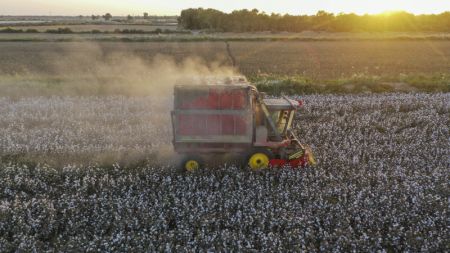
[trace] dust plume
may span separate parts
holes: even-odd
[[[219,62],[215,62],[207,63],[201,59],[196,57],[189,57],[177,62],[171,57],[162,55],[157,55],[151,60],[143,58],[133,52],[127,52],[125,50],[115,53],[104,54],[101,47],[95,44],[76,44],[72,47],[67,48],[67,54],[58,61],[53,63],[56,72],[61,76],[70,79],[76,77],[80,77],[88,83],[88,87],[84,87],[89,91],[93,87],[97,88],[97,93],[117,93],[127,95],[167,95],[171,93],[173,87],[176,83],[190,80],[194,77],[203,76],[223,76],[236,75],[236,71],[231,67],[224,66]]]
[[[4,115],[11,114],[0,124],[15,127],[20,121],[21,133],[4,131],[5,139],[16,140],[12,135],[27,135],[26,140],[19,138],[15,142],[7,145],[15,148],[8,152],[0,152],[4,155],[18,155],[28,161],[36,161],[40,163],[49,163],[56,161],[58,166],[66,163],[87,164],[98,163],[104,165],[119,163],[126,165],[133,165],[145,160],[155,163],[174,160],[175,155],[172,148],[170,111],[173,106],[173,87],[177,84],[194,84],[203,76],[219,78],[238,75],[234,67],[226,66],[220,62],[208,62],[196,57],[187,57],[180,61],[164,55],[157,55],[151,59],[146,59],[132,52],[105,53],[100,46],[93,43],[76,43],[64,47],[64,51],[58,51],[48,57],[51,61],[48,66],[53,74],[29,73],[27,85],[12,85],[4,88],[0,97],[10,97],[4,103],[10,105],[11,111],[6,111]],[[18,107],[23,112],[15,116]]]
[[[108,49],[95,43],[85,42],[81,43],[62,43],[51,53],[41,53],[39,61],[42,65],[41,70],[28,70],[25,66],[17,68],[12,75],[2,76],[0,83],[2,90],[1,96],[19,97],[40,95],[47,96],[57,95],[62,96],[122,95],[131,96],[163,95],[170,94],[175,83],[191,80],[196,77],[209,76],[223,76],[238,75],[236,69],[230,66],[228,61],[224,60],[224,56],[217,55],[217,60],[207,62],[199,57],[194,56],[178,57],[178,61],[173,57],[160,54],[149,57],[144,53],[131,50],[127,44],[114,45],[114,50]]]

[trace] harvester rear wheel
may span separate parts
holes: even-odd
[[[188,156],[182,161],[181,165],[182,169],[189,172],[194,172],[202,168],[203,163],[201,159],[198,157]]]
[[[253,150],[250,154],[247,159],[248,163],[248,165],[251,169],[256,171],[259,170],[268,168],[269,166],[270,159],[273,159],[274,157],[273,153],[267,149],[261,148]]]

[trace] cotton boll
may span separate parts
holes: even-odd
[[[30,164],[26,166],[10,159],[0,164],[0,235],[0,251],[19,249],[26,251],[72,251],[83,250],[104,251],[258,251],[444,251],[448,235],[447,220],[448,198],[445,194],[448,184],[448,120],[449,94],[374,94],[368,95],[314,95],[302,97],[306,105],[298,112],[296,130],[302,141],[311,145],[320,163],[315,167],[270,170],[258,173],[231,167],[211,168],[199,173],[181,174],[166,166],[142,163],[138,166],[125,166],[123,161],[134,154],[145,156],[165,145],[170,145],[170,122],[166,115],[151,107],[159,102],[152,97],[31,98],[15,101],[0,98],[1,124],[7,128],[0,128],[0,149],[2,154],[36,155],[29,160],[45,157],[72,162],[60,166]],[[92,160],[110,160],[103,166],[88,163]]]

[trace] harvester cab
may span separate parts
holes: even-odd
[[[281,167],[287,165],[294,167],[309,165],[315,165],[316,162],[311,150],[307,145],[301,143],[292,128],[295,114],[302,105],[302,101],[293,100],[283,96],[283,98],[264,98],[264,94],[255,91],[255,141],[253,145],[263,151],[268,148],[270,152],[264,152],[265,156],[269,157],[269,166],[276,167]],[[266,167],[267,162],[262,163],[256,158],[262,155],[260,154],[248,158],[250,168]]]
[[[183,85],[175,86],[174,93],[174,108],[172,112],[173,144],[176,151],[184,156],[181,166],[188,171],[192,171],[201,167],[214,154],[232,154],[244,160],[244,164],[255,170],[271,167],[282,167],[288,165],[292,167],[297,167],[315,164],[315,160],[309,147],[301,143],[295,134],[292,128],[295,113],[301,105],[300,101],[293,100],[286,97],[280,98],[267,98],[243,78],[228,78],[226,84],[214,82],[209,84],[193,85]],[[228,80],[234,80],[231,84]]]
[[[286,138],[291,130],[292,124],[296,110],[300,107],[301,103],[298,101],[291,100],[287,98],[277,99],[270,98],[268,99],[258,99],[256,103],[256,109],[259,115],[256,115],[257,118],[261,118],[264,120],[258,120],[257,127],[263,128],[263,127],[269,130],[267,138],[275,141]],[[264,96],[263,94],[259,94],[260,96]]]

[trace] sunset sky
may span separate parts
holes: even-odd
[[[261,0],[243,0],[239,1],[235,0],[164,0],[77,0],[0,0],[0,15],[81,15],[102,14],[109,12],[114,15],[141,15],[143,11],[153,15],[178,15],[182,9],[199,7],[216,9],[227,12],[238,9],[251,9],[256,8],[267,13],[287,13],[296,15],[301,14],[313,14],[320,10],[324,10],[335,13],[343,12],[347,13],[352,12],[359,14],[367,13],[372,14],[395,10],[403,10],[417,14],[440,13],[446,11],[450,11],[450,0],[333,0]]]

